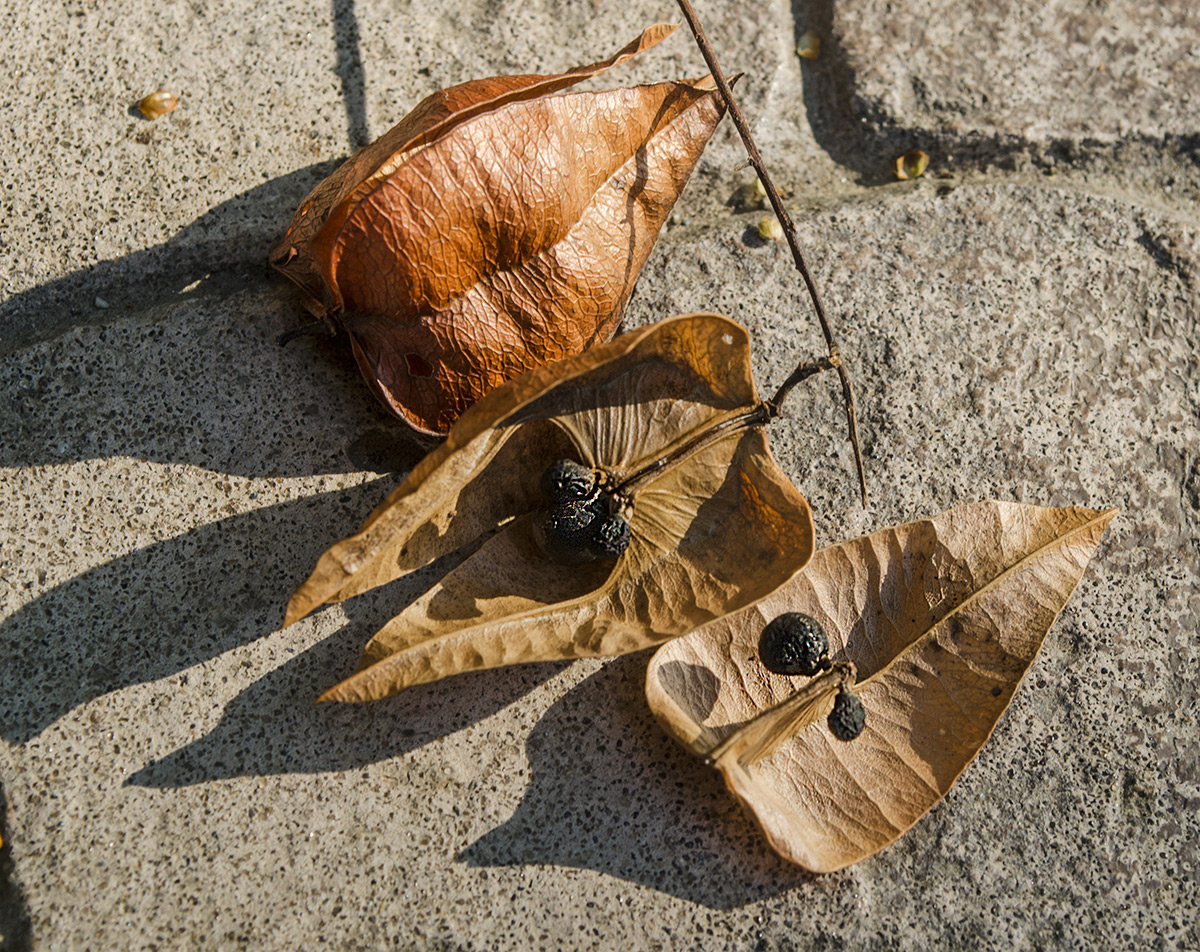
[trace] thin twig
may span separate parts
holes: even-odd
[[[768,423],[776,414],[770,402],[763,402],[746,411],[740,412],[699,430],[694,437],[681,446],[671,446],[638,470],[622,479],[614,488],[614,492],[629,495],[633,493],[659,472],[669,466],[677,466],[701,450],[706,448],[732,431]]]
[[[676,0],[695,38],[702,55],[727,106],[731,117],[774,211],[782,227],[796,266],[806,286],[827,345],[829,366],[836,369],[841,383],[846,408],[849,437],[853,447],[864,509],[868,503],[867,483],[859,439],[855,405],[850,377],[842,358],[815,284],[809,272],[798,244],[795,226],[771,180],[752,137],[748,124],[716,59],[715,54],[689,0]],[[776,398],[786,397],[791,388],[786,381]]]
[[[802,362],[793,371],[767,403],[773,417],[779,414],[783,403],[794,387],[807,378],[821,372],[833,369],[834,365],[830,358],[823,358],[813,363]]]

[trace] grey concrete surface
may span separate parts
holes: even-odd
[[[821,544],[981,498],[1123,508],[999,729],[946,799],[892,848],[838,875],[811,877],[776,860],[710,769],[692,760],[656,727],[641,697],[645,656],[471,674],[366,707],[313,707],[315,695],[352,670],[365,638],[430,579],[414,578],[277,632],[286,596],[328,544],[350,531],[422,453],[371,403],[344,348],[307,340],[279,350],[273,336],[301,321],[294,292],[265,274],[265,251],[321,171],[438,86],[500,71],[559,69],[613,50],[652,20],[677,18],[671,4],[335,2],[228,2],[153,6],[39,2],[0,15],[8,71],[0,87],[15,146],[0,153],[6,226],[0,236],[0,406],[0,946],[9,949],[1029,949],[1199,949],[1200,749],[1195,672],[1200,661],[1200,173],[1196,62],[1200,28],[1187,3],[902,5],[836,2],[699,5],[729,68],[745,70],[744,99],[767,160],[784,186],[856,378],[873,507],[858,508],[834,382],[810,381],[771,435],[776,455],[813,503]],[[821,345],[785,248],[759,240],[738,189],[750,179],[727,127],[709,149],[644,272],[627,318],[631,326],[684,310],[721,310],[751,328],[762,390]],[[703,71],[686,35],[605,81],[642,81]],[[130,104],[160,84],[179,91],[181,108],[153,124],[127,114]],[[890,182],[890,160],[913,144],[931,151],[929,177]],[[791,49],[805,29],[823,31],[826,56],[801,64]]]
[[[904,6],[877,0],[825,0],[810,7],[811,15],[830,18],[835,49],[843,54],[858,102],[882,121],[914,128],[942,126],[955,133],[995,133],[1033,140],[1090,136],[1108,140],[1121,136],[1194,136],[1196,115],[1200,107],[1200,50],[1194,40],[1200,25],[1200,10],[1186,0],[1168,0],[1150,4],[1127,0],[1092,3],[1056,0],[1034,5],[1018,0],[935,1]]]

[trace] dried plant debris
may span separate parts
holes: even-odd
[[[666,729],[694,753],[712,759],[732,791],[755,818],[773,848],[786,859],[817,872],[838,870],[873,854],[898,838],[944,795],[991,734],[1054,621],[1075,588],[1116,510],[1054,509],[1000,502],[981,502],[822,549],[793,580],[756,605],[706,625],[658,650],[649,666],[646,690],[650,705]],[[760,638],[774,619],[792,611],[813,617],[827,634],[833,667],[811,679],[772,674],[759,657]],[[856,667],[861,711],[845,706],[839,715],[835,688],[849,687]],[[842,729],[862,734],[847,744],[833,736]]]
[[[917,178],[923,175],[929,165],[929,155],[919,149],[913,149],[897,158],[895,164],[895,173],[897,178],[901,180],[908,180]]]
[[[757,226],[757,231],[760,237],[767,241],[780,241],[784,236],[783,227],[773,215],[762,216]]]
[[[178,105],[177,97],[165,89],[158,89],[140,100],[137,105],[138,110],[148,119],[155,120],[175,110]]]
[[[749,339],[742,327],[720,316],[699,314],[669,319],[518,378],[492,392],[461,417],[442,446],[429,455],[354,535],[329,549],[287,605],[286,626],[326,603],[349,598],[442,558],[456,563],[442,579],[377,633],[365,649],[359,672],[324,694],[322,700],[367,701],[461,672],[531,661],[617,655],[661,643],[766,596],[806,563],[814,548],[810,508],[771,456],[763,426],[773,415],[752,384]]]
[[[816,59],[820,54],[820,38],[814,33],[808,30],[800,39],[796,48],[796,52],[799,57],[806,59]]]
[[[516,375],[609,339],[617,328],[634,284],[667,216],[725,109],[710,78],[552,96],[649,48],[676,29],[659,23],[609,59],[557,75],[504,76],[472,81],[432,94],[383,137],[354,155],[307,196],[271,257],[272,264],[322,304],[331,325],[347,330],[359,367],[374,393],[394,414],[424,434],[444,434],[459,415],[488,391]]]

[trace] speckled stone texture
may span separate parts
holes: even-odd
[[[0,102],[15,134],[3,153],[0,406],[0,946],[6,949],[731,949],[1194,950],[1199,948],[1200,740],[1195,672],[1200,664],[1200,78],[1200,24],[1190,3],[886,4],[855,0],[699,6],[740,89],[767,160],[784,186],[856,380],[873,506],[858,508],[835,381],[809,381],[771,434],[777,457],[812,501],[822,544],[982,498],[1123,508],[995,735],[942,803],[893,847],[842,873],[814,878],[775,859],[714,774],[663,735],[641,698],[645,656],[471,674],[365,707],[312,706],[314,696],[353,670],[362,643],[430,578],[412,578],[277,632],[285,599],[327,545],[353,529],[424,451],[372,404],[343,346],[309,339],[279,350],[273,336],[303,320],[294,291],[265,275],[265,253],[308,188],[354,145],[381,132],[433,88],[492,72],[560,69],[615,50],[651,21],[678,18],[672,5],[335,0],[318,8],[276,0],[126,6],[39,1],[2,13]],[[650,258],[627,316],[631,326],[684,310],[719,310],[750,326],[763,391],[822,346],[785,248],[758,239],[732,130],[722,127]],[[602,84],[704,72],[683,33]],[[152,124],[127,109],[160,84],[180,94],[179,110]],[[894,183],[889,164],[914,144],[932,154],[926,179]],[[792,48],[809,28],[823,36],[823,57],[801,63]]]

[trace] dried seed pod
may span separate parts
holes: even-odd
[[[915,179],[924,173],[929,163],[929,156],[920,149],[913,149],[897,158],[895,165],[896,177],[901,180]]]
[[[272,264],[327,308],[330,320],[348,332],[358,365],[375,395],[392,412],[422,434],[444,434],[463,411],[504,381],[607,340],[618,326],[639,271],[725,107],[711,77],[612,90],[565,93],[569,87],[632,57],[668,36],[675,27],[659,24],[603,62],[553,75],[507,76],[476,80],[432,94],[381,139],[359,151],[309,194],[271,256]]]
[[[830,872],[859,861],[890,844],[945,795],[991,733],[1083,573],[1115,511],[979,502],[823,549],[785,585],[742,612],[719,618],[658,650],[646,671],[646,693],[653,713],[686,748],[715,763],[782,857],[817,872]],[[835,741],[820,721],[827,708],[807,701],[837,674],[821,675],[800,687],[784,678],[763,678],[755,649],[765,621],[784,611],[804,611],[819,619],[830,636],[831,653],[857,669],[844,683],[859,697],[873,729],[852,744]],[[837,730],[854,727],[856,717],[839,718]],[[921,764],[921,770],[889,769],[892,765]]]
[[[758,224],[757,229],[758,233],[764,240],[773,241],[777,241],[783,238],[783,227],[773,215],[769,215],[763,217]]]
[[[714,315],[691,315],[658,322],[512,381],[485,397],[457,422],[447,442],[430,454],[355,535],[330,548],[289,602],[285,624],[294,623],[325,602],[344,600],[426,566],[454,566],[371,639],[358,673],[325,694],[323,700],[364,701],[462,672],[532,661],[623,654],[661,643],[717,616],[760,600],[804,565],[812,551],[811,511],[770,455],[763,426],[767,420],[751,376],[749,338],[744,328]],[[600,474],[596,499],[553,504],[541,485],[549,462],[568,456]],[[572,568],[547,551],[559,543]]]
[[[168,91],[163,89],[158,89],[140,100],[136,107],[147,118],[153,120],[157,119],[175,110],[178,105],[178,98]]]
[[[818,57],[820,52],[820,38],[810,30],[801,37],[796,49],[796,52],[799,57],[807,59],[814,59]]]

